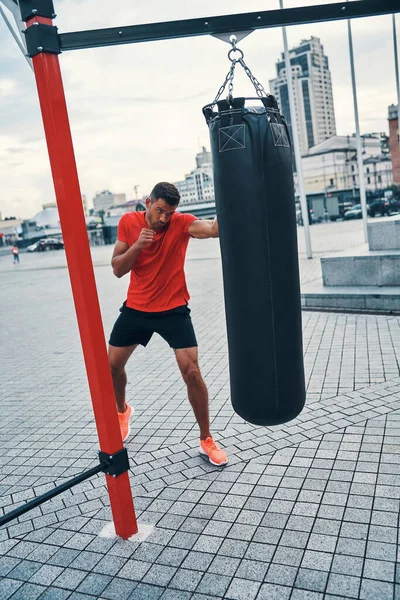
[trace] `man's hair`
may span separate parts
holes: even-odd
[[[180,201],[180,195],[176,186],[170,183],[165,182],[161,182],[156,184],[151,193],[150,196],[152,203],[159,199],[161,199],[171,206],[177,206]]]

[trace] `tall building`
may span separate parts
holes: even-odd
[[[94,212],[99,214],[99,211],[105,211],[110,207],[122,204],[126,201],[126,194],[114,194],[108,190],[105,190],[97,193],[93,199]]]
[[[181,196],[181,205],[208,202],[212,202],[215,198],[214,193],[213,174],[212,159],[211,152],[208,152],[205,147],[202,147],[202,151],[196,155],[196,168],[187,175],[183,181],[176,182],[175,184]]]
[[[291,49],[289,53],[293,80],[293,88],[296,111],[296,118],[300,141],[301,154],[306,154],[308,149],[337,134],[336,128],[333,99],[331,74],[329,68],[329,63],[319,38],[312,37],[308,40],[303,40],[298,47]],[[276,97],[283,114],[286,118],[291,132],[292,117],[290,113],[288,90],[284,53],[281,58],[276,64],[277,77],[270,81],[270,91]]]
[[[400,130],[399,132],[398,111],[398,107],[392,104],[389,108],[388,121],[389,119],[389,140],[391,157],[392,165],[393,183],[400,186],[400,149],[399,144],[400,136],[399,138]]]

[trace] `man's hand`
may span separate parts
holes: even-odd
[[[143,228],[140,233],[138,240],[132,245],[134,245],[136,249],[141,250],[149,246],[153,241],[155,233],[152,229]]]
[[[137,259],[143,249],[147,247],[153,242],[154,236],[154,231],[146,228],[143,228],[140,233],[139,238],[129,247],[126,242],[118,241],[115,246],[111,263],[115,276],[119,278],[130,272],[133,269]]]

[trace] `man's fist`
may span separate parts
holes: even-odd
[[[141,250],[145,248],[150,245],[153,241],[153,240],[155,233],[154,231],[146,228],[143,228],[140,234],[138,239],[135,244],[136,247]]]

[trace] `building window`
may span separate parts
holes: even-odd
[[[334,179],[331,178],[330,181],[330,186],[333,186],[334,184]]]
[[[370,184],[371,183],[371,179],[369,176],[367,179],[367,183]]]

